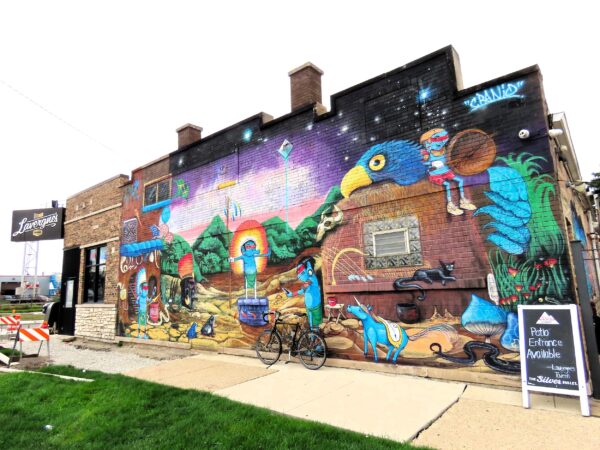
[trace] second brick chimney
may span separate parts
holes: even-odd
[[[201,139],[201,133],[203,129],[200,127],[189,123],[182,126],[176,130],[178,137],[178,150],[188,145]]]
[[[322,100],[321,83],[321,77],[324,72],[312,63],[308,62],[289,72],[291,88],[291,109],[294,111],[304,106],[317,103],[320,105]]]

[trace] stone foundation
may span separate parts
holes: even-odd
[[[80,304],[76,306],[75,336],[80,337],[85,337],[109,340],[115,340],[116,318],[116,305],[112,304]]]

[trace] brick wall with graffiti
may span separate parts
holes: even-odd
[[[401,364],[439,366],[518,374],[517,304],[570,303],[572,298],[565,237],[555,190],[554,168],[549,151],[547,114],[539,70],[535,67],[459,92],[453,51],[448,48],[332,96],[331,111],[318,116],[310,106],[265,124],[260,114],[171,154],[167,173],[148,174],[144,168],[136,172],[124,196],[122,225],[119,327],[122,336],[190,343],[203,348],[237,347],[250,348],[265,326],[264,313],[273,309],[297,318],[306,312],[309,325],[324,332],[331,357]]]

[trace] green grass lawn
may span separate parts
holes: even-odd
[[[0,390],[2,397],[0,404],[0,448],[38,449],[69,448],[104,449],[172,449],[239,448],[358,449],[409,449],[414,447],[285,416],[263,409],[235,402],[204,392],[174,388],[118,375],[111,375],[98,372],[83,372],[73,367],[45,367],[45,372],[95,379],[92,383],[70,381],[41,375],[24,373],[0,375]],[[49,432],[43,428],[48,423],[54,427]],[[271,396],[278,393],[264,393]],[[360,409],[357,414],[365,414]]]
[[[5,354],[3,355],[10,356],[11,354],[16,358],[18,358],[20,354],[19,350],[18,349],[18,345],[17,347],[14,351],[14,353],[13,354],[12,347],[11,345],[10,348],[4,347],[0,347],[0,353]]]
[[[20,320],[23,321],[36,320],[43,321],[45,317],[43,314],[20,313],[19,313],[17,313],[21,315]],[[2,314],[5,315],[13,315],[11,314]]]

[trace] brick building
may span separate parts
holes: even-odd
[[[118,175],[67,198],[64,228],[64,251],[61,300],[63,305],[62,312],[61,331],[79,336],[111,340],[115,339],[115,322],[117,305],[120,226],[122,199],[121,187],[130,179],[125,175]]]
[[[503,377],[518,374],[518,338],[515,311],[518,304],[563,304],[577,301],[569,240],[587,238],[586,251],[595,249],[593,204],[572,188],[580,177],[563,116],[548,113],[537,65],[463,90],[458,58],[451,46],[331,96],[331,112],[321,106],[321,69],[308,63],[290,72],[292,111],[279,119],[260,113],[205,138],[200,127],[188,124],[178,129],[178,149],[159,160],[134,170],[130,181],[123,185],[120,222],[111,222],[107,241],[120,235],[117,330],[121,337],[182,344],[206,349],[249,348],[264,328],[263,313],[273,309],[292,315],[307,311],[312,325],[321,327],[333,358],[384,361],[388,363],[446,370],[447,377],[460,378],[473,373]],[[365,338],[363,314],[379,315],[381,323],[400,322],[400,328],[373,339]],[[590,297],[598,298],[597,266],[587,264]],[[473,342],[485,351],[485,364],[468,355]]]

